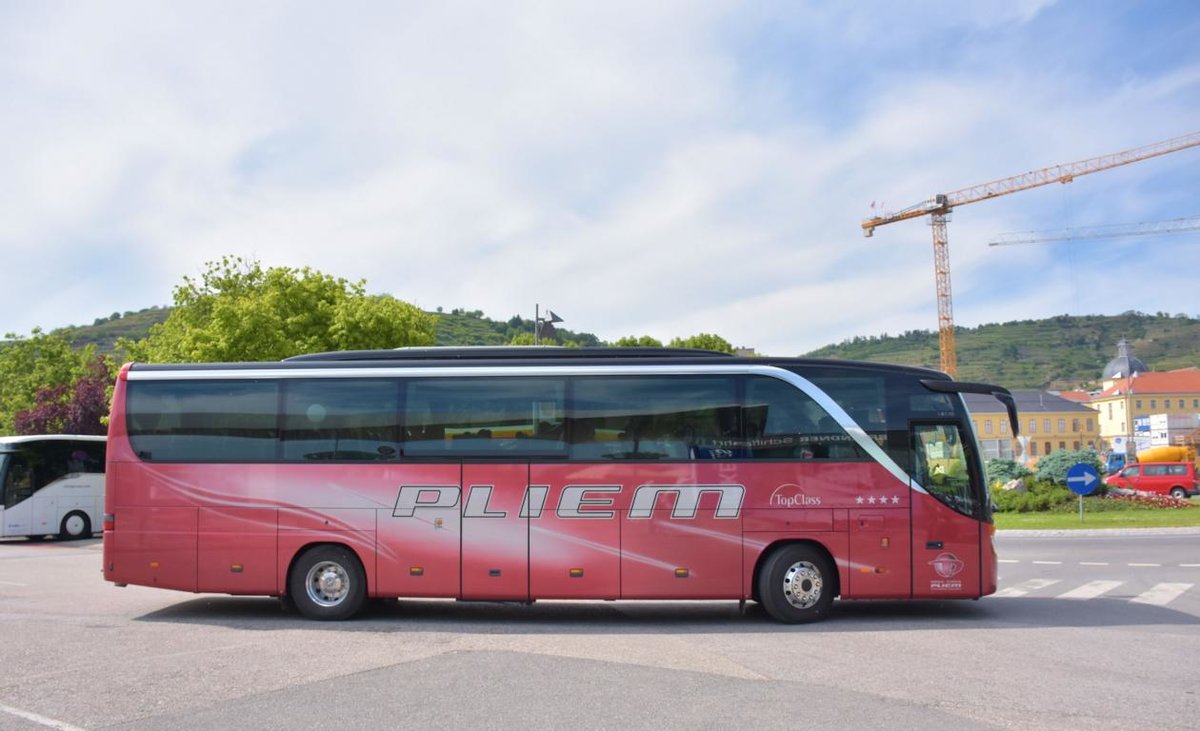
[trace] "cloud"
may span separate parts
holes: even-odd
[[[136,4],[7,6],[0,14],[0,85],[14,114],[0,116],[0,249],[5,331],[87,322],[110,312],[168,303],[172,285],[223,254],[254,256],[271,265],[311,266],[428,307],[467,307],[500,319],[550,305],[570,327],[610,338],[647,333],[664,339],[706,331],[775,355],[797,354],[847,337],[936,327],[930,235],[922,220],[899,223],[864,239],[859,226],[873,199],[895,209],[970,184],[1171,137],[1196,116],[1200,64],[1186,33],[1198,24],[1194,12],[1127,22],[1117,6],[1089,9],[1035,1],[994,8],[928,1],[902,13],[891,6],[724,2],[584,5],[451,3],[425,7],[364,2],[337,14],[318,4],[217,4],[188,8]],[[1178,217],[1197,184],[1193,154],[1180,155],[959,209],[949,227],[956,314],[961,325],[1072,312],[1193,311],[1183,272],[1196,270],[1196,247],[1102,243],[1065,254],[1061,247],[986,247],[989,237],[1004,231]],[[1132,273],[1156,283],[1149,287],[1110,284]],[[1153,55],[1140,52],[1149,38],[1161,38]]]

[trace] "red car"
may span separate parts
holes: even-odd
[[[1200,494],[1200,481],[1198,481],[1195,464],[1190,462],[1174,462],[1172,463],[1144,463],[1128,466],[1117,473],[1105,479],[1105,483],[1111,487],[1130,489],[1140,492],[1168,495],[1180,499],[1193,495]]]

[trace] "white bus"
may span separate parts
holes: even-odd
[[[104,502],[106,439],[101,436],[66,435],[0,437],[0,489],[4,501],[0,509],[0,537],[27,536],[34,538],[55,534],[64,539],[90,538],[100,527]]]

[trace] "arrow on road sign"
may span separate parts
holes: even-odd
[[[1098,479],[1098,475],[1091,472],[1068,477],[1068,483],[1078,483],[1082,482],[1085,488],[1089,486]]]

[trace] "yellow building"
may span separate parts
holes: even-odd
[[[1029,464],[1058,449],[1099,449],[1100,442],[1097,413],[1087,406],[1050,392],[1017,390],[1013,392],[1019,419],[1019,437],[1014,441],[1005,407],[989,395],[963,394],[985,460],[995,458],[1012,459]]]
[[[1105,380],[1103,390],[1091,398],[1090,405],[1096,410],[1100,429],[1100,436],[1106,448],[1126,451],[1124,444],[1131,438],[1141,436],[1146,444],[1139,444],[1139,449],[1149,447],[1149,430],[1148,423],[1141,432],[1137,431],[1135,421],[1156,414],[1200,414],[1200,368],[1186,368],[1172,371],[1137,373],[1133,376]]]

